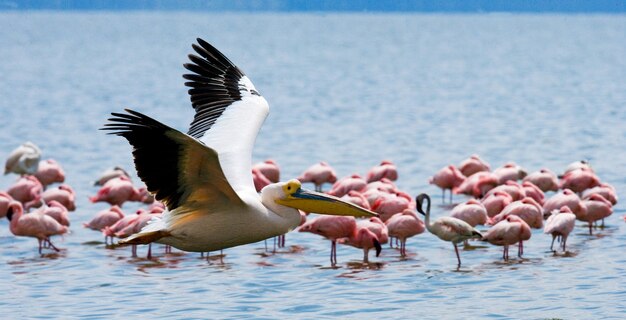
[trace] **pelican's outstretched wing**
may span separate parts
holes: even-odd
[[[186,202],[188,206],[195,203],[211,207],[216,207],[224,205],[233,206],[243,203],[226,179],[222,171],[217,153],[197,140],[183,133],[138,112],[126,109],[129,114],[119,113],[112,113],[113,117],[108,120],[112,122],[105,125],[104,130],[111,130],[110,134],[115,134],[125,137],[133,147],[134,162],[139,176],[146,185],[149,191],[155,194],[156,199],[164,202],[171,211]]]
[[[245,188],[254,190],[251,172],[252,150],[256,138],[261,126],[269,112],[269,107],[267,102],[259,93],[245,74],[218,50],[208,43],[201,39],[197,39],[199,45],[193,44],[193,48],[198,55],[189,54],[190,62],[183,66],[194,74],[183,74],[184,79],[190,80],[184,84],[190,88],[189,93],[192,105],[196,112],[188,133],[216,151],[225,176],[232,187],[235,191]]]

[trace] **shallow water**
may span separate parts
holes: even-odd
[[[342,176],[364,172],[384,158],[396,161],[400,172],[399,187],[413,195],[430,192],[436,205],[441,202],[440,190],[427,184],[427,178],[444,165],[457,163],[475,152],[496,167],[513,160],[531,172],[546,167],[558,172],[574,160],[589,159],[601,179],[614,185],[623,200],[626,187],[626,111],[626,18],[622,15],[498,15],[254,14],[1,12],[0,29],[0,154],[5,154],[27,139],[40,145],[46,158],[56,158],[66,169],[67,182],[77,190],[78,209],[71,214],[71,233],[55,242],[63,251],[37,253],[35,240],[11,236],[6,219],[0,221],[0,265],[1,311],[13,318],[110,318],[155,316],[161,318],[427,318],[623,318],[625,310],[626,262],[623,252],[626,230],[623,205],[619,202],[606,227],[589,236],[580,222],[569,240],[569,254],[556,256],[548,250],[551,238],[536,230],[526,245],[524,259],[501,260],[501,248],[488,246],[462,251],[463,266],[458,271],[452,246],[424,233],[408,241],[409,258],[401,259],[397,250],[385,248],[380,256],[364,266],[360,250],[339,246],[337,268],[329,267],[329,243],[312,234],[288,233],[287,248],[267,254],[263,242],[225,250],[222,263],[215,252],[209,263],[194,253],[164,254],[161,246],[154,247],[156,259],[145,260],[146,248],[139,248],[139,258],[132,258],[127,248],[106,248],[101,235],[80,226],[107,205],[89,203],[87,198],[98,190],[90,184],[101,171],[116,164],[133,168],[127,141],[98,131],[110,113],[128,106],[184,131],[193,116],[181,76],[191,44],[199,36],[213,43],[248,74],[271,105],[271,112],[257,140],[253,161],[273,158],[281,165],[283,179],[293,178],[312,163],[326,159]],[[0,189],[7,189],[16,177],[1,176]],[[449,206],[434,206],[433,216],[447,214]],[[132,213],[139,205],[129,204],[123,208]]]

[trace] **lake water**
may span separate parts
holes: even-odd
[[[408,240],[409,258],[400,260],[399,251],[387,248],[368,265],[361,264],[362,251],[341,245],[338,249],[338,268],[329,267],[329,242],[311,234],[288,233],[286,249],[266,254],[263,242],[225,250],[223,261],[204,261],[198,254],[176,251],[167,255],[156,245],[154,260],[145,259],[146,248],[139,248],[139,258],[132,258],[128,248],[106,249],[101,235],[80,225],[108,205],[86,200],[98,190],[91,183],[101,171],[115,165],[133,168],[128,142],[98,131],[110,113],[131,107],[185,132],[193,116],[182,77],[185,60],[197,36],[214,44],[247,73],[271,105],[271,112],[257,140],[252,160],[275,159],[281,167],[283,180],[294,177],[314,162],[326,160],[343,176],[362,173],[383,159],[392,159],[400,169],[399,187],[413,195],[427,191],[439,205],[441,191],[427,184],[427,178],[446,164],[456,164],[475,152],[496,167],[513,160],[531,172],[546,167],[560,173],[572,161],[588,158],[601,179],[615,186],[623,202],[626,183],[626,20],[624,15],[507,15],[332,14],[104,13],[0,12],[0,154],[3,158],[22,141],[30,140],[41,146],[45,158],[55,158],[64,166],[68,182],[77,192],[77,210],[71,214],[71,233],[55,242],[63,251],[38,254],[34,238],[16,238],[9,232],[7,219],[0,220],[0,309],[7,318],[109,319],[114,318],[230,318],[234,319],[321,318],[361,319],[372,318],[518,318],[621,319],[626,315],[626,229],[624,204],[619,202],[613,215],[606,220],[607,227],[590,236],[580,221],[569,240],[569,256],[555,256],[548,250],[551,238],[535,229],[522,258],[501,262],[501,248],[492,246],[460,252],[464,263],[458,271],[452,246],[427,233]],[[446,215],[451,207],[435,205],[432,216]],[[0,189],[8,188],[16,176],[1,176]],[[140,206],[131,203],[124,208],[128,214]]]

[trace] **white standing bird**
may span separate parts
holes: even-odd
[[[417,209],[421,214],[425,216],[425,224],[428,231],[438,237],[442,240],[452,242],[454,247],[458,262],[458,267],[460,267],[461,263],[457,245],[459,243],[472,238],[482,238],[482,234],[467,223],[459,219],[451,217],[440,217],[431,223],[430,218],[430,207],[431,203],[430,198],[427,194],[421,194],[416,197]],[[422,208],[424,200],[427,200],[427,208],[425,213]]]
[[[297,209],[324,214],[362,216],[377,216],[375,213],[328,195],[302,190],[300,181],[295,180],[267,185],[259,195],[255,190],[251,173],[252,147],[261,126],[269,112],[268,104],[241,70],[213,46],[198,38],[198,45],[191,45],[198,55],[189,54],[190,63],[183,66],[194,74],[184,74],[195,114],[187,135],[138,112],[126,109],[127,113],[115,113],[103,129],[126,138],[133,147],[134,162],[138,175],[155,197],[168,206],[162,218],[149,224],[137,233],[119,242],[123,244],[146,244],[154,242],[170,245],[185,251],[208,252],[255,242],[283,234],[300,225],[301,217]]]
[[[28,141],[12,151],[5,162],[5,169],[4,174],[15,173],[22,175],[27,174],[33,174],[37,172],[41,155],[41,150],[32,142]]]

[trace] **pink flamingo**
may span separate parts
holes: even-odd
[[[33,176],[29,175],[24,175],[17,180],[7,191],[7,192],[13,199],[22,203],[23,204],[36,204],[41,205],[41,194],[43,190],[43,186],[38,179]]]
[[[323,161],[313,165],[304,171],[297,179],[302,182],[310,182],[314,183],[316,191],[321,192],[322,190],[322,185],[325,183],[334,183],[338,180],[334,169],[326,162]]]
[[[64,206],[70,211],[75,211],[76,208],[75,203],[75,192],[70,186],[66,184],[62,184],[56,188],[47,190],[42,194],[42,198],[45,203],[49,203],[49,202],[54,200],[58,202]]]
[[[389,241],[389,237],[387,225],[378,217],[372,217],[368,219],[362,219],[357,221],[357,229],[362,228],[366,228],[375,234],[380,244],[385,244]]]
[[[398,178],[398,174],[396,165],[392,162],[388,160],[384,160],[377,166],[375,166],[370,169],[367,174],[366,179],[367,183],[380,180],[383,178],[386,178],[392,181],[396,181]]]
[[[393,215],[401,212],[406,209],[411,209],[411,200],[398,194],[382,193],[380,195],[371,206],[371,210],[380,214],[380,219],[384,222],[389,219]]]
[[[543,228],[543,218],[542,207],[533,199],[529,197],[525,197],[524,199],[513,202],[503,209],[501,213],[489,219],[488,225],[494,225],[512,215],[518,216],[528,224],[532,228]]]
[[[69,227],[70,225],[69,217],[68,213],[68,209],[56,200],[51,200],[45,205],[41,207],[37,210],[39,213],[47,215],[53,218],[62,225]]]
[[[15,201],[8,193],[0,191],[0,218],[1,218],[5,217],[9,208],[9,204],[13,201]]]
[[[50,159],[39,162],[37,173],[35,171],[34,175],[41,183],[45,187],[51,184],[56,183],[63,183],[65,180],[65,175],[64,171],[60,165],[53,159]]]
[[[548,169],[543,168],[538,171],[532,173],[523,178],[523,182],[531,182],[544,192],[551,191],[558,191],[559,187],[559,183],[556,174]]]
[[[133,214],[131,215],[127,215],[117,221],[117,222],[110,226],[105,226],[102,230],[103,234],[105,237],[105,244],[108,244],[107,240],[110,239],[112,245],[112,239],[118,235],[116,234],[126,234],[124,233],[132,234],[132,224],[138,219],[138,215]],[[133,252],[137,252],[135,246],[133,246]],[[122,231],[130,227],[129,231]]]
[[[9,208],[6,215],[10,223],[10,231],[17,236],[25,236],[37,238],[39,245],[39,252],[41,255],[42,245],[44,242],[48,244],[56,251],[61,251],[56,247],[54,246],[50,240],[50,236],[64,234],[68,232],[68,228],[60,224],[52,217],[36,212],[24,215],[22,204],[17,201],[13,201],[9,204]]]
[[[354,247],[363,249],[364,255],[363,262],[368,264],[369,249],[375,248],[377,258],[382,250],[382,247],[378,238],[376,234],[367,228],[365,227],[357,227],[355,234],[351,237],[347,238],[343,238],[337,239],[337,243],[346,244]]]
[[[580,169],[587,169],[592,171],[593,173],[593,170],[590,164],[587,160],[581,160],[570,163],[567,167],[564,172],[559,178],[560,178],[568,174],[569,172]]]
[[[252,167],[252,173],[253,181],[256,191],[259,192],[266,186],[273,183],[265,175],[257,168]]]
[[[28,174],[31,175],[37,171],[41,155],[41,150],[36,145],[29,141],[28,141],[12,151],[9,155],[5,163],[5,169],[4,174],[15,173],[22,175]]]
[[[545,201],[545,195],[543,191],[537,186],[531,182],[529,181],[525,181],[522,183],[522,187],[526,196],[529,197],[533,198],[539,205],[543,205]]]
[[[130,176],[127,171],[120,167],[121,166],[116,166],[114,167],[106,170],[100,174],[99,178],[94,181],[94,186],[102,186],[108,181],[114,178],[124,176],[130,179]]]
[[[469,177],[462,183],[456,188],[453,188],[453,193],[458,194],[465,194],[477,197],[481,197],[487,193],[490,190],[497,186],[497,178],[492,172],[481,171],[474,174]]]
[[[478,172],[490,172],[490,165],[479,157],[479,156],[474,154],[467,159],[463,160],[459,166],[459,170],[467,177],[471,176]]]
[[[409,238],[422,233],[425,231],[425,226],[423,221],[417,217],[417,216],[411,209],[406,209],[399,213],[394,215],[385,222],[387,226],[389,236],[400,240],[400,251],[401,257],[406,257],[406,240]]]
[[[577,219],[583,221],[587,221],[589,224],[589,234],[592,235],[592,226],[595,221],[604,219],[609,216],[613,213],[612,204],[602,196],[599,194],[592,194],[589,198],[583,201],[583,202],[587,209],[585,215],[577,215]]]
[[[354,217],[350,216],[340,216],[320,215],[314,219],[306,222],[299,228],[299,232],[308,232],[322,236],[331,241],[331,250],[330,257],[331,265],[335,266],[337,262],[336,251],[336,245],[337,239],[354,237],[356,232],[356,221]]]
[[[612,205],[616,205],[618,201],[618,197],[614,187],[607,183],[602,183],[601,185],[585,190],[582,194],[582,199],[587,199],[593,194],[599,194],[605,198],[605,199],[610,201]]]
[[[280,181],[280,169],[276,162],[271,159],[269,159],[262,162],[257,163],[252,166],[253,170],[255,168],[259,170],[266,178],[273,183],[276,183]]]
[[[563,189],[569,189],[577,193],[582,193],[584,190],[595,187],[600,185],[600,180],[591,169],[585,168],[575,170],[571,171],[564,175],[561,181],[560,187]]]
[[[137,201],[146,202],[149,197],[148,191],[144,188],[135,188],[129,178],[124,176],[120,176],[109,180],[102,186],[95,196],[88,198],[93,203],[102,201],[107,202],[112,205],[122,206],[125,201]]]
[[[453,208],[451,212],[450,217],[456,218],[466,222],[472,227],[474,227],[477,225],[483,225],[487,222],[488,218],[487,211],[484,205],[479,201],[474,199],[470,199],[464,203],[460,203]]]
[[[531,230],[527,223],[519,217],[515,215],[509,215],[507,218],[499,222],[487,231],[482,239],[492,244],[497,245],[504,246],[503,251],[503,259],[507,262],[509,258],[508,247],[518,242],[518,256],[522,258],[523,252],[523,241],[529,240],[531,236]]]
[[[466,179],[462,172],[453,165],[449,165],[439,170],[435,175],[428,179],[429,184],[433,184],[442,189],[442,202],[445,201],[445,190],[450,190],[450,203],[452,203],[452,190],[460,186]]]
[[[105,209],[97,213],[89,222],[83,223],[83,227],[99,231],[107,227],[114,225],[117,221],[121,220],[125,216],[123,212],[119,206],[115,205],[107,209]]]
[[[359,174],[354,174],[350,176],[343,178],[339,180],[334,183],[331,189],[328,193],[337,197],[341,197],[346,194],[351,190],[362,192],[366,190],[367,183]]]
[[[526,170],[521,167],[513,162],[509,162],[501,167],[494,170],[494,174],[498,177],[498,183],[503,184],[509,180],[516,181],[524,178],[527,174]]]
[[[481,201],[485,208],[487,212],[488,217],[493,217],[500,213],[503,209],[513,201],[511,195],[503,191],[496,191],[484,197]]]
[[[153,219],[160,219],[162,211],[157,209],[156,212],[154,212],[143,210],[138,210],[137,215],[137,219],[133,221],[129,227],[122,230],[115,235],[119,238],[125,238],[135,233],[139,232]],[[152,258],[151,251],[151,242],[148,246],[148,250],[146,258],[150,259]],[[133,256],[136,256],[136,246],[134,246]],[[166,247],[166,252],[169,251]]]
[[[370,210],[371,208],[369,203],[367,199],[362,193],[352,190],[348,192],[349,193],[340,198],[346,201],[357,205],[363,208]]]
[[[543,212],[545,216],[549,215],[553,210],[559,210],[563,206],[568,206],[577,217],[586,216],[587,209],[585,205],[578,196],[578,195],[571,190],[565,189],[558,193],[557,193],[547,200],[546,201],[543,206]]]
[[[553,245],[556,238],[558,237],[561,244],[564,252],[566,251],[566,242],[567,238],[571,232],[574,228],[575,224],[576,216],[569,207],[564,206],[559,210],[553,210],[547,220],[544,229],[544,233],[552,235],[552,242],[549,250],[553,250]]]
[[[383,178],[380,180],[369,182],[366,186],[366,190],[376,189],[382,191],[389,193],[395,193],[398,191],[397,187],[394,183],[394,182],[386,178]]]
[[[421,194],[416,197],[417,211],[425,216],[425,224],[428,231],[442,240],[452,242],[454,247],[458,262],[457,268],[460,268],[461,264],[460,256],[458,252],[457,244],[466,240],[473,238],[482,238],[482,234],[464,221],[451,217],[440,217],[431,223],[430,218],[430,197],[426,194]],[[426,212],[422,207],[424,202],[427,202]]]
[[[484,196],[489,196],[490,194],[498,191],[502,191],[508,193],[512,198],[515,201],[523,199],[526,195],[524,188],[518,183],[514,181],[509,180],[503,184],[496,187],[488,191]]]

